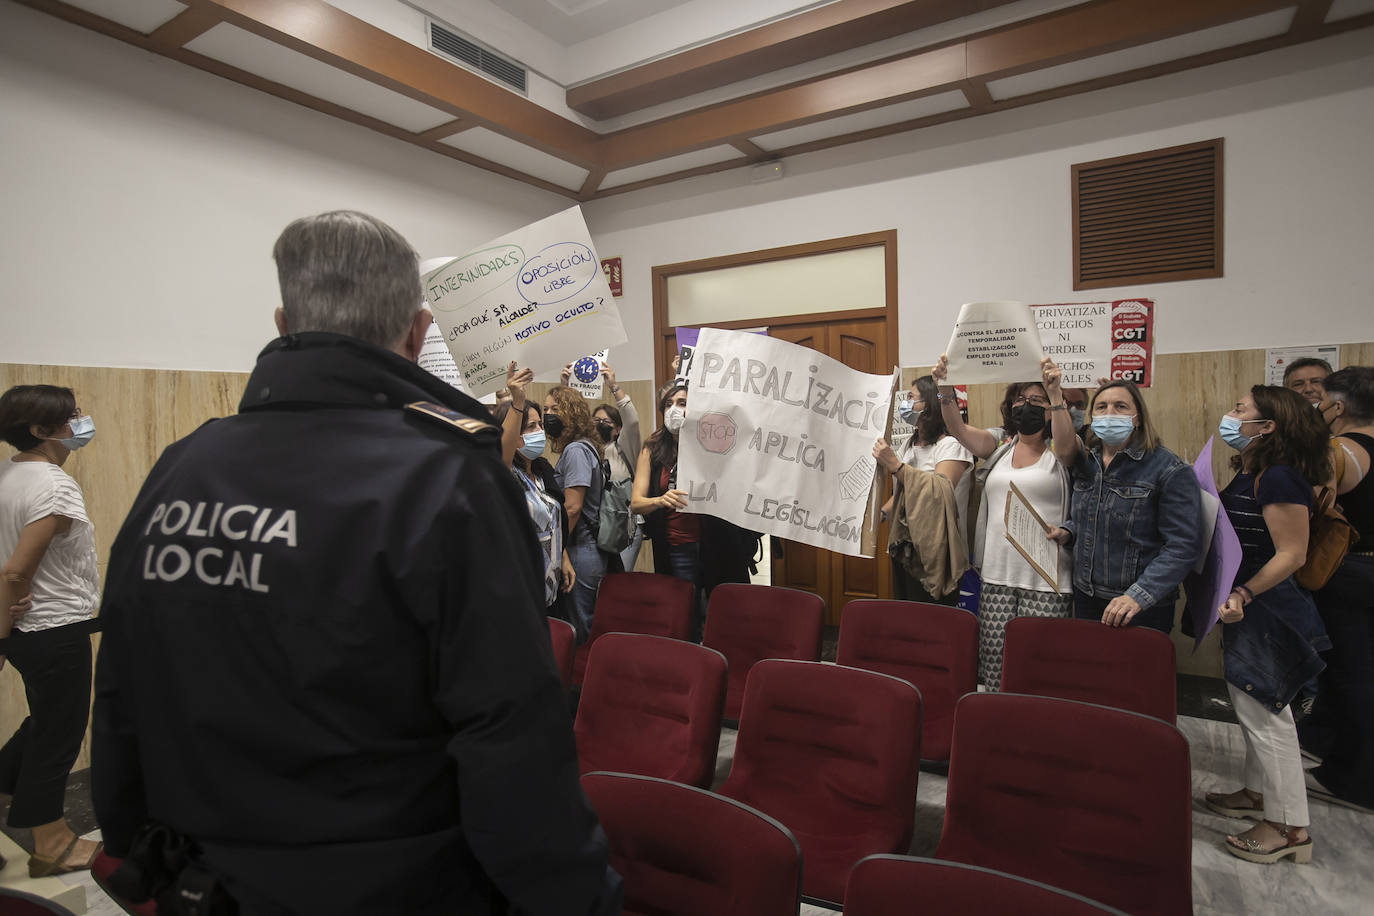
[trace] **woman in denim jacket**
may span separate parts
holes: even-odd
[[[1046,358],[1043,370],[1051,407],[1055,454],[1073,473],[1073,491],[1069,518],[1051,534],[1061,543],[1074,545],[1073,575],[1074,617],[1101,621],[1110,626],[1142,625],[1168,634],[1173,625],[1178,587],[1202,549],[1200,488],[1191,468],[1161,444],[1137,387],[1129,381],[1112,381],[1102,386],[1089,401],[1089,425],[1081,440],[1074,432],[1060,385],[1060,369]]]
[[[1207,793],[1207,808],[1227,816],[1254,818],[1260,822],[1246,833],[1226,838],[1226,851],[1249,861],[1271,863],[1291,854],[1298,862],[1310,861],[1312,853],[1306,791],[1296,730],[1289,705],[1299,692],[1311,686],[1325,665],[1317,653],[1331,647],[1311,596],[1291,577],[1305,563],[1313,488],[1331,477],[1328,433],[1318,414],[1299,394],[1284,388],[1256,385],[1221,421],[1218,434],[1239,453],[1232,462],[1238,473],[1219,496],[1243,549],[1235,587],[1220,610],[1225,681],[1246,743],[1244,787],[1229,794]]]

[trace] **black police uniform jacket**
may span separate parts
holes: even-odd
[[[537,545],[522,498],[500,459],[498,434],[480,405],[397,355],[340,334],[305,333],[277,339],[261,353],[236,416],[213,421],[168,448],[153,469],[112,547],[101,614],[104,633],[97,666],[92,755],[94,804],[108,851],[122,856],[145,821],[162,823],[189,837],[246,913],[498,913],[618,913],[618,877],[607,869],[606,840],[581,789],[570,721],[548,640]],[[432,401],[456,411],[454,425],[406,405]]]

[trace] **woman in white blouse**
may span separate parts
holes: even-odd
[[[0,751],[0,791],[12,795],[8,818],[10,826],[32,828],[34,851],[27,866],[33,878],[88,868],[99,852],[99,844],[77,838],[64,818],[65,784],[87,728],[92,672],[90,637],[98,596],[97,561],[92,528],[79,486],[62,468],[72,451],[85,445],[94,435],[94,423],[78,409],[71,389],[45,385],[15,386],[0,397],[0,436],[19,451],[8,461],[0,462],[0,557],[5,558],[0,583],[0,609],[28,600],[28,610],[12,622],[9,613],[0,613],[3,656],[22,677],[30,710],[27,718]]]
[[[873,456],[887,472],[894,475],[905,465],[920,472],[935,474],[947,479],[952,487],[957,511],[959,535],[967,543],[966,521],[973,457],[967,448],[948,432],[942,413],[933,376],[927,375],[913,379],[906,397],[899,400],[898,408],[903,420],[912,425],[913,433],[898,454],[883,438],[876,441]],[[953,606],[958,598],[957,584],[947,595],[931,595],[895,556],[892,560],[894,598]],[[889,498],[883,509],[884,518],[892,515],[894,496]]]
[[[1071,562],[1067,549],[1060,548],[1054,584],[1043,577],[1005,538],[1004,508],[1013,483],[1052,530],[1067,518],[1071,488],[1068,473],[1050,447],[1050,405],[1044,381],[1009,384],[1001,405],[1002,428],[981,429],[965,425],[959,412],[953,387],[947,384],[947,358],[943,353],[931,374],[939,385],[940,406],[949,432],[975,456],[986,461],[976,474],[983,487],[978,519],[972,543],[971,560],[983,579],[979,602],[979,680],[989,690],[999,690],[1004,628],[1009,620],[1019,616],[1069,617],[1072,605]]]

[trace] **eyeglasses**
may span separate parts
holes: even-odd
[[[1038,407],[1046,407],[1050,405],[1046,398],[1037,395],[1033,395],[1029,397],[1018,397],[1012,404],[1013,408],[1028,404]]]

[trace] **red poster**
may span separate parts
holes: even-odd
[[[1112,301],[1037,304],[1031,306],[1045,355],[1055,360],[1063,373],[1065,387],[1095,388],[1101,378],[1130,380],[1140,387],[1149,387],[1152,379],[1153,349],[1153,299],[1123,299]]]
[[[601,259],[601,265],[613,297],[617,298],[621,297],[623,292],[622,275],[622,261],[621,257]]]

